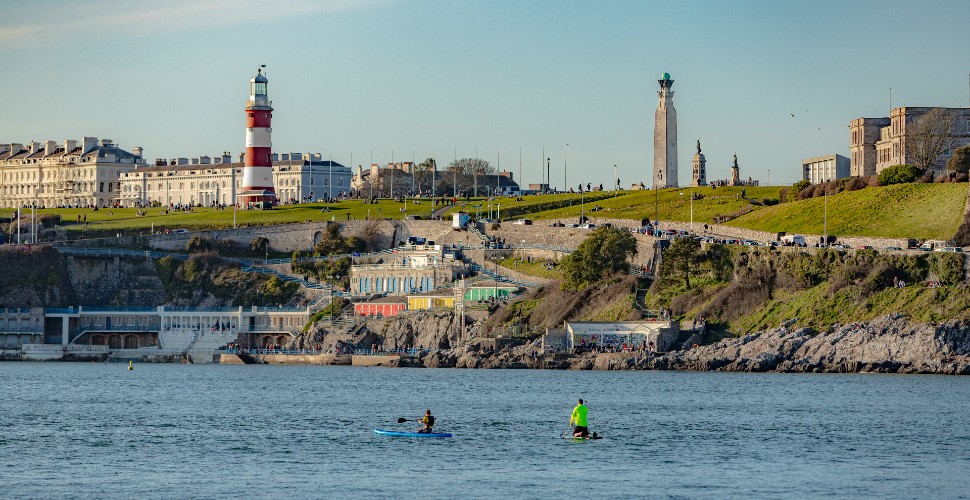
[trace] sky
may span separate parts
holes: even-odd
[[[887,116],[891,105],[968,107],[970,64],[970,1],[763,1],[331,0],[160,0],[144,2],[109,0],[0,0],[0,59],[6,63],[0,86],[6,109],[0,117],[0,143],[74,139],[90,136],[112,139],[123,148],[143,147],[146,159],[240,154],[245,148],[244,108],[257,67],[265,63],[273,108],[273,148],[275,152],[317,152],[347,166],[435,157],[442,167],[456,158],[477,156],[512,172],[520,184],[540,182],[544,156],[550,158],[552,185],[612,184],[614,166],[623,185],[652,182],[654,117],[660,74],[671,73],[678,120],[679,183],[686,186],[698,138],[707,160],[708,180],[728,178],[733,154],[737,154],[742,175],[780,186],[800,179],[801,159],[835,153],[848,156],[850,119]]]

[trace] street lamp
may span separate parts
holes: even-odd
[[[567,180],[567,168],[568,150],[569,144],[567,143],[564,148],[564,192],[568,185]]]

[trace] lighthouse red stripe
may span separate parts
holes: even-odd
[[[247,110],[247,128],[254,128],[258,127],[262,128],[266,128],[271,126],[272,110]]]
[[[271,147],[246,147],[245,166],[259,166],[270,167],[272,166],[271,155]]]

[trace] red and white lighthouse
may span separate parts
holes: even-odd
[[[251,79],[251,93],[245,109],[247,117],[246,148],[244,160],[243,177],[239,197],[244,206],[255,204],[262,208],[269,208],[274,202],[276,197],[273,180],[271,128],[271,121],[273,109],[267,93],[268,79],[262,74],[260,69],[255,77]]]

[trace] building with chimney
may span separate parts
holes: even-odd
[[[120,198],[119,179],[122,174],[145,164],[140,146],[128,151],[124,150],[109,139],[99,139],[95,137],[84,137],[81,141],[73,140],[36,142],[0,144],[0,206],[7,208],[36,206],[42,208],[69,207],[110,207],[118,203]]]
[[[155,166],[143,167],[123,173],[120,179],[120,198],[122,206],[231,206],[243,189],[245,163],[245,154],[239,156],[235,163],[227,152],[222,155],[210,157],[162,159],[156,160]],[[350,193],[350,169],[338,163],[323,159],[320,153],[276,153],[270,155],[273,182],[278,203],[285,204],[307,202],[345,197]],[[240,198],[240,206],[246,206]]]

